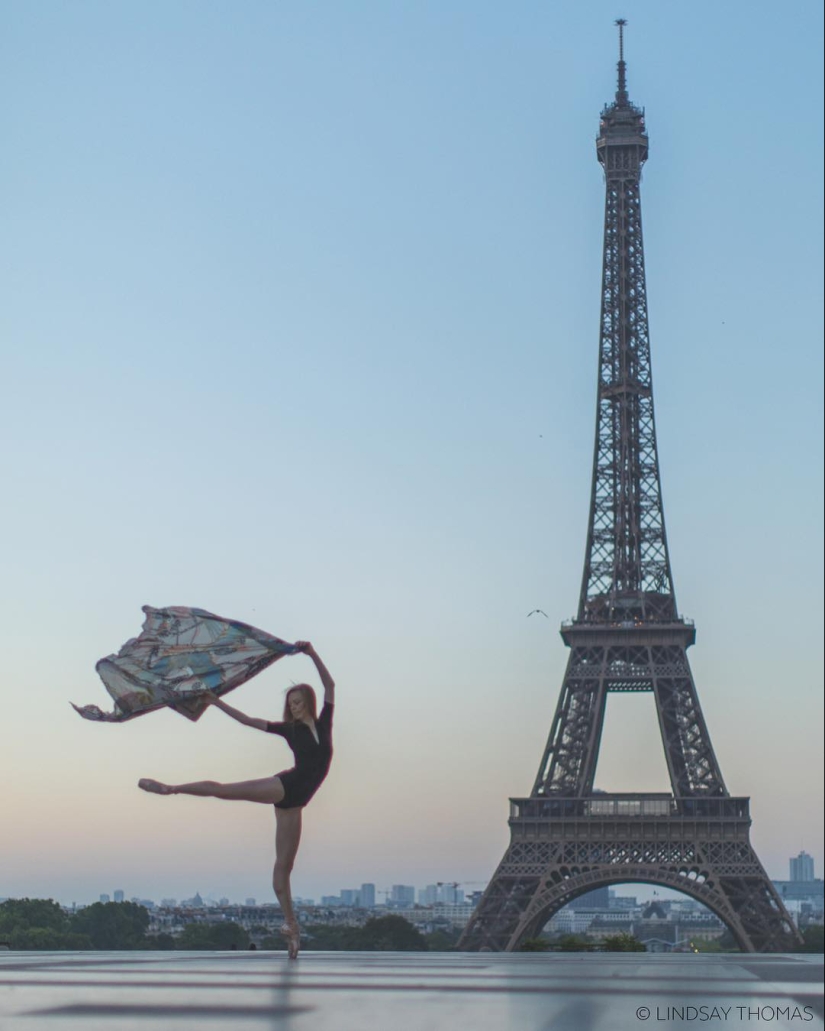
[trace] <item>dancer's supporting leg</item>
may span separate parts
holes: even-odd
[[[287,940],[290,958],[297,958],[299,946],[299,929],[293,907],[290,884],[290,876],[299,846],[302,826],[302,807],[284,809],[275,808],[276,818],[276,857],[273,873],[273,887],[284,915],[284,926],[283,931]]]
[[[290,958],[296,958],[299,950],[299,928],[293,908],[290,886],[290,877],[300,841],[301,829],[301,806],[287,809],[276,809],[276,858],[273,874],[273,887],[282,909],[284,917],[284,932],[288,945]],[[285,794],[281,780],[277,776],[257,780],[224,784],[213,781],[201,781],[178,785],[172,785],[146,778],[139,780],[138,786],[148,792],[166,795],[171,794],[186,794],[204,797],[214,797],[227,800],[242,800],[270,804],[281,801]]]
[[[279,777],[269,777],[262,779],[230,783],[221,783],[213,781],[202,781],[176,785],[170,785],[150,779],[141,779],[137,785],[144,790],[159,794],[186,794],[204,797],[214,797],[227,800],[242,800],[269,804],[273,804],[282,800],[284,796],[284,790]]]

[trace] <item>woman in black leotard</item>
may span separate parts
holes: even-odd
[[[316,719],[315,693],[308,684],[295,685],[287,693],[282,722],[271,722],[250,717],[214,696],[206,696],[212,704],[242,724],[282,736],[293,751],[296,766],[274,776],[257,780],[225,784],[211,781],[172,785],[148,779],[139,780],[139,788],[159,794],[185,794],[234,800],[244,800],[274,805],[276,817],[276,855],[273,873],[273,887],[284,914],[284,923],[281,929],[287,940],[290,958],[296,958],[299,948],[299,930],[292,903],[290,877],[300,841],[302,808],[308,803],[327,775],[332,755],[332,718],[334,703],[334,681],[310,642],[295,642],[301,651],[313,660],[324,688],[324,706]]]

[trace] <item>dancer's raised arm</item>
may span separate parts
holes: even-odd
[[[335,687],[335,682],[324,664],[314,649],[311,643],[306,641],[299,641],[295,644],[302,652],[312,659],[315,665],[324,688],[324,702],[330,705],[334,705],[335,699],[334,691]]]
[[[250,717],[239,710],[230,706],[217,696],[213,694],[209,693],[203,696],[210,704],[218,708],[237,721],[244,725],[249,726],[262,731],[266,731],[267,727],[267,721],[259,718]]]

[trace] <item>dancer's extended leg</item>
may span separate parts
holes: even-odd
[[[186,794],[204,797],[213,797],[228,800],[241,800],[269,804],[273,804],[282,800],[285,792],[279,777],[270,777],[261,779],[226,784],[213,781],[202,781],[176,785],[171,785],[148,779],[143,779],[138,782],[138,786],[147,791],[160,794]]]
[[[273,887],[284,915],[284,926],[283,931],[287,940],[290,958],[297,958],[299,946],[299,936],[298,925],[294,912],[291,895],[290,878],[300,841],[302,822],[302,809],[298,807],[286,809],[276,809],[276,858],[273,873]]]

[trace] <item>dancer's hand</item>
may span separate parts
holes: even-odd
[[[308,656],[313,662],[320,676],[324,689],[324,697],[325,703],[334,704],[334,681],[325,666],[323,662],[310,642],[306,641],[299,641],[294,644],[300,651]]]

